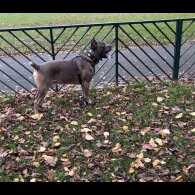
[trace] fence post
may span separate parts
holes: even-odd
[[[115,61],[116,67],[115,72],[116,76],[115,74],[116,78],[116,86],[118,86],[118,24],[115,24],[115,53],[116,51],[115,56]]]
[[[179,70],[180,57],[181,43],[182,33],[183,21],[182,19],[178,19],[176,22],[176,30],[175,45],[174,56],[173,71],[172,79],[174,80],[178,80]]]
[[[50,30],[50,37],[51,43],[52,55],[52,59],[55,60],[55,55],[54,44],[53,35],[53,31],[51,27]],[[56,87],[55,91],[57,92],[58,90],[58,86],[56,83]]]

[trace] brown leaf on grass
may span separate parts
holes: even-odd
[[[109,137],[109,132],[104,132],[104,136],[107,140],[108,135]]]
[[[151,144],[142,144],[142,150],[144,151],[151,150],[155,150],[158,149],[151,146],[149,145]]]
[[[149,142],[149,145],[154,148],[158,147],[157,146],[157,144],[155,144],[155,142],[153,138],[151,138]]]
[[[87,149],[86,149],[84,150],[83,151],[83,155],[88,158],[88,157],[92,156],[93,153],[91,153],[93,152]]]
[[[195,112],[192,112],[188,114],[192,115],[190,116],[195,116]]]
[[[30,182],[36,182],[36,178],[32,178],[31,180],[30,178]]]
[[[144,155],[142,151],[141,153],[136,155],[137,158],[139,159],[143,159]]]
[[[119,143],[118,142],[112,150],[113,153],[118,153],[122,151],[121,144]]]
[[[135,172],[135,170],[131,167],[130,166],[129,173],[131,174]]]
[[[164,129],[159,132],[162,136],[166,136],[170,134],[170,131],[168,129]]]
[[[59,135],[57,135],[53,137],[53,142],[58,142],[60,139]]]
[[[37,114],[31,115],[31,118],[35,120],[40,120],[43,116],[42,112],[41,114]]]
[[[81,132],[86,132],[84,133],[92,132],[92,130],[88,128],[85,128],[81,129]]]
[[[135,163],[135,167],[138,168],[144,168],[145,167],[141,160],[140,159],[136,159]]]
[[[158,107],[158,104],[154,102],[152,104],[153,107]]]
[[[46,164],[51,166],[55,166],[57,162],[58,158],[57,160],[57,157],[48,156],[46,155],[41,156],[44,158]]]
[[[164,143],[163,142],[160,138],[156,138],[155,141],[158,145],[163,146]]]
[[[142,129],[140,133],[142,134],[140,135],[145,135],[146,133],[150,131],[151,127],[144,127],[146,128]]]
[[[87,122],[88,124],[95,123],[98,121],[96,119],[92,118]]]
[[[130,158],[135,158],[136,156],[136,154],[134,153],[127,153],[126,155]]]
[[[36,161],[34,163],[33,161],[33,166],[37,168],[40,167],[40,163]]]
[[[85,135],[85,139],[88,141],[94,140],[94,137],[87,133]]]
[[[153,167],[157,167],[159,165],[160,161],[161,160],[156,159],[152,162],[153,166]]]
[[[78,122],[77,121],[73,121],[69,124],[73,125],[78,126]]]
[[[39,152],[41,153],[45,151],[47,149],[45,147],[41,146],[38,151]]]
[[[122,127],[124,131],[128,131],[128,126],[124,126]]]
[[[93,116],[93,114],[89,112],[86,114],[91,117]]]
[[[175,118],[178,119],[182,118],[183,114],[184,113],[181,113],[177,115],[176,114]]]
[[[177,181],[182,180],[182,176],[181,175],[177,177],[176,176],[175,181]]]
[[[55,178],[56,171],[52,169],[51,169],[47,171],[47,178],[51,181],[53,181]]]
[[[162,102],[163,100],[163,98],[161,97],[157,97],[157,102]]]

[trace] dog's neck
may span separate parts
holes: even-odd
[[[90,50],[84,50],[84,51],[81,55],[87,58],[87,60],[88,58],[90,62],[91,60],[91,63],[95,64],[94,65],[98,64],[98,62],[102,59],[98,57],[97,57],[93,51],[94,50],[88,49]]]

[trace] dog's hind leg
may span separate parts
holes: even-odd
[[[44,98],[48,90],[48,88],[41,88],[43,89],[39,89],[37,93],[37,96],[34,102],[34,113],[37,114],[38,114],[38,107],[40,103]]]

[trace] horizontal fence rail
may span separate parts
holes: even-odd
[[[17,93],[20,88],[31,93],[31,89],[36,87],[32,74],[33,70],[29,65],[29,61],[33,60],[37,63],[43,63],[50,60],[64,60],[72,58],[78,55],[90,46],[90,42],[94,38],[107,44],[113,44],[112,56],[111,60],[102,60],[95,68],[95,75],[92,82],[93,86],[102,85],[108,85],[112,83],[119,85],[123,83],[129,83],[134,81],[138,82],[142,80],[150,81],[154,79],[161,81],[167,80],[190,79],[195,79],[195,18],[188,18],[184,19],[159,20],[153,21],[138,21],[115,23],[91,24],[69,25],[20,28],[16,28],[0,29],[0,94],[5,94],[5,92],[10,91]],[[67,87],[71,87],[75,85],[66,86],[62,85],[57,85],[50,88],[56,91]]]

